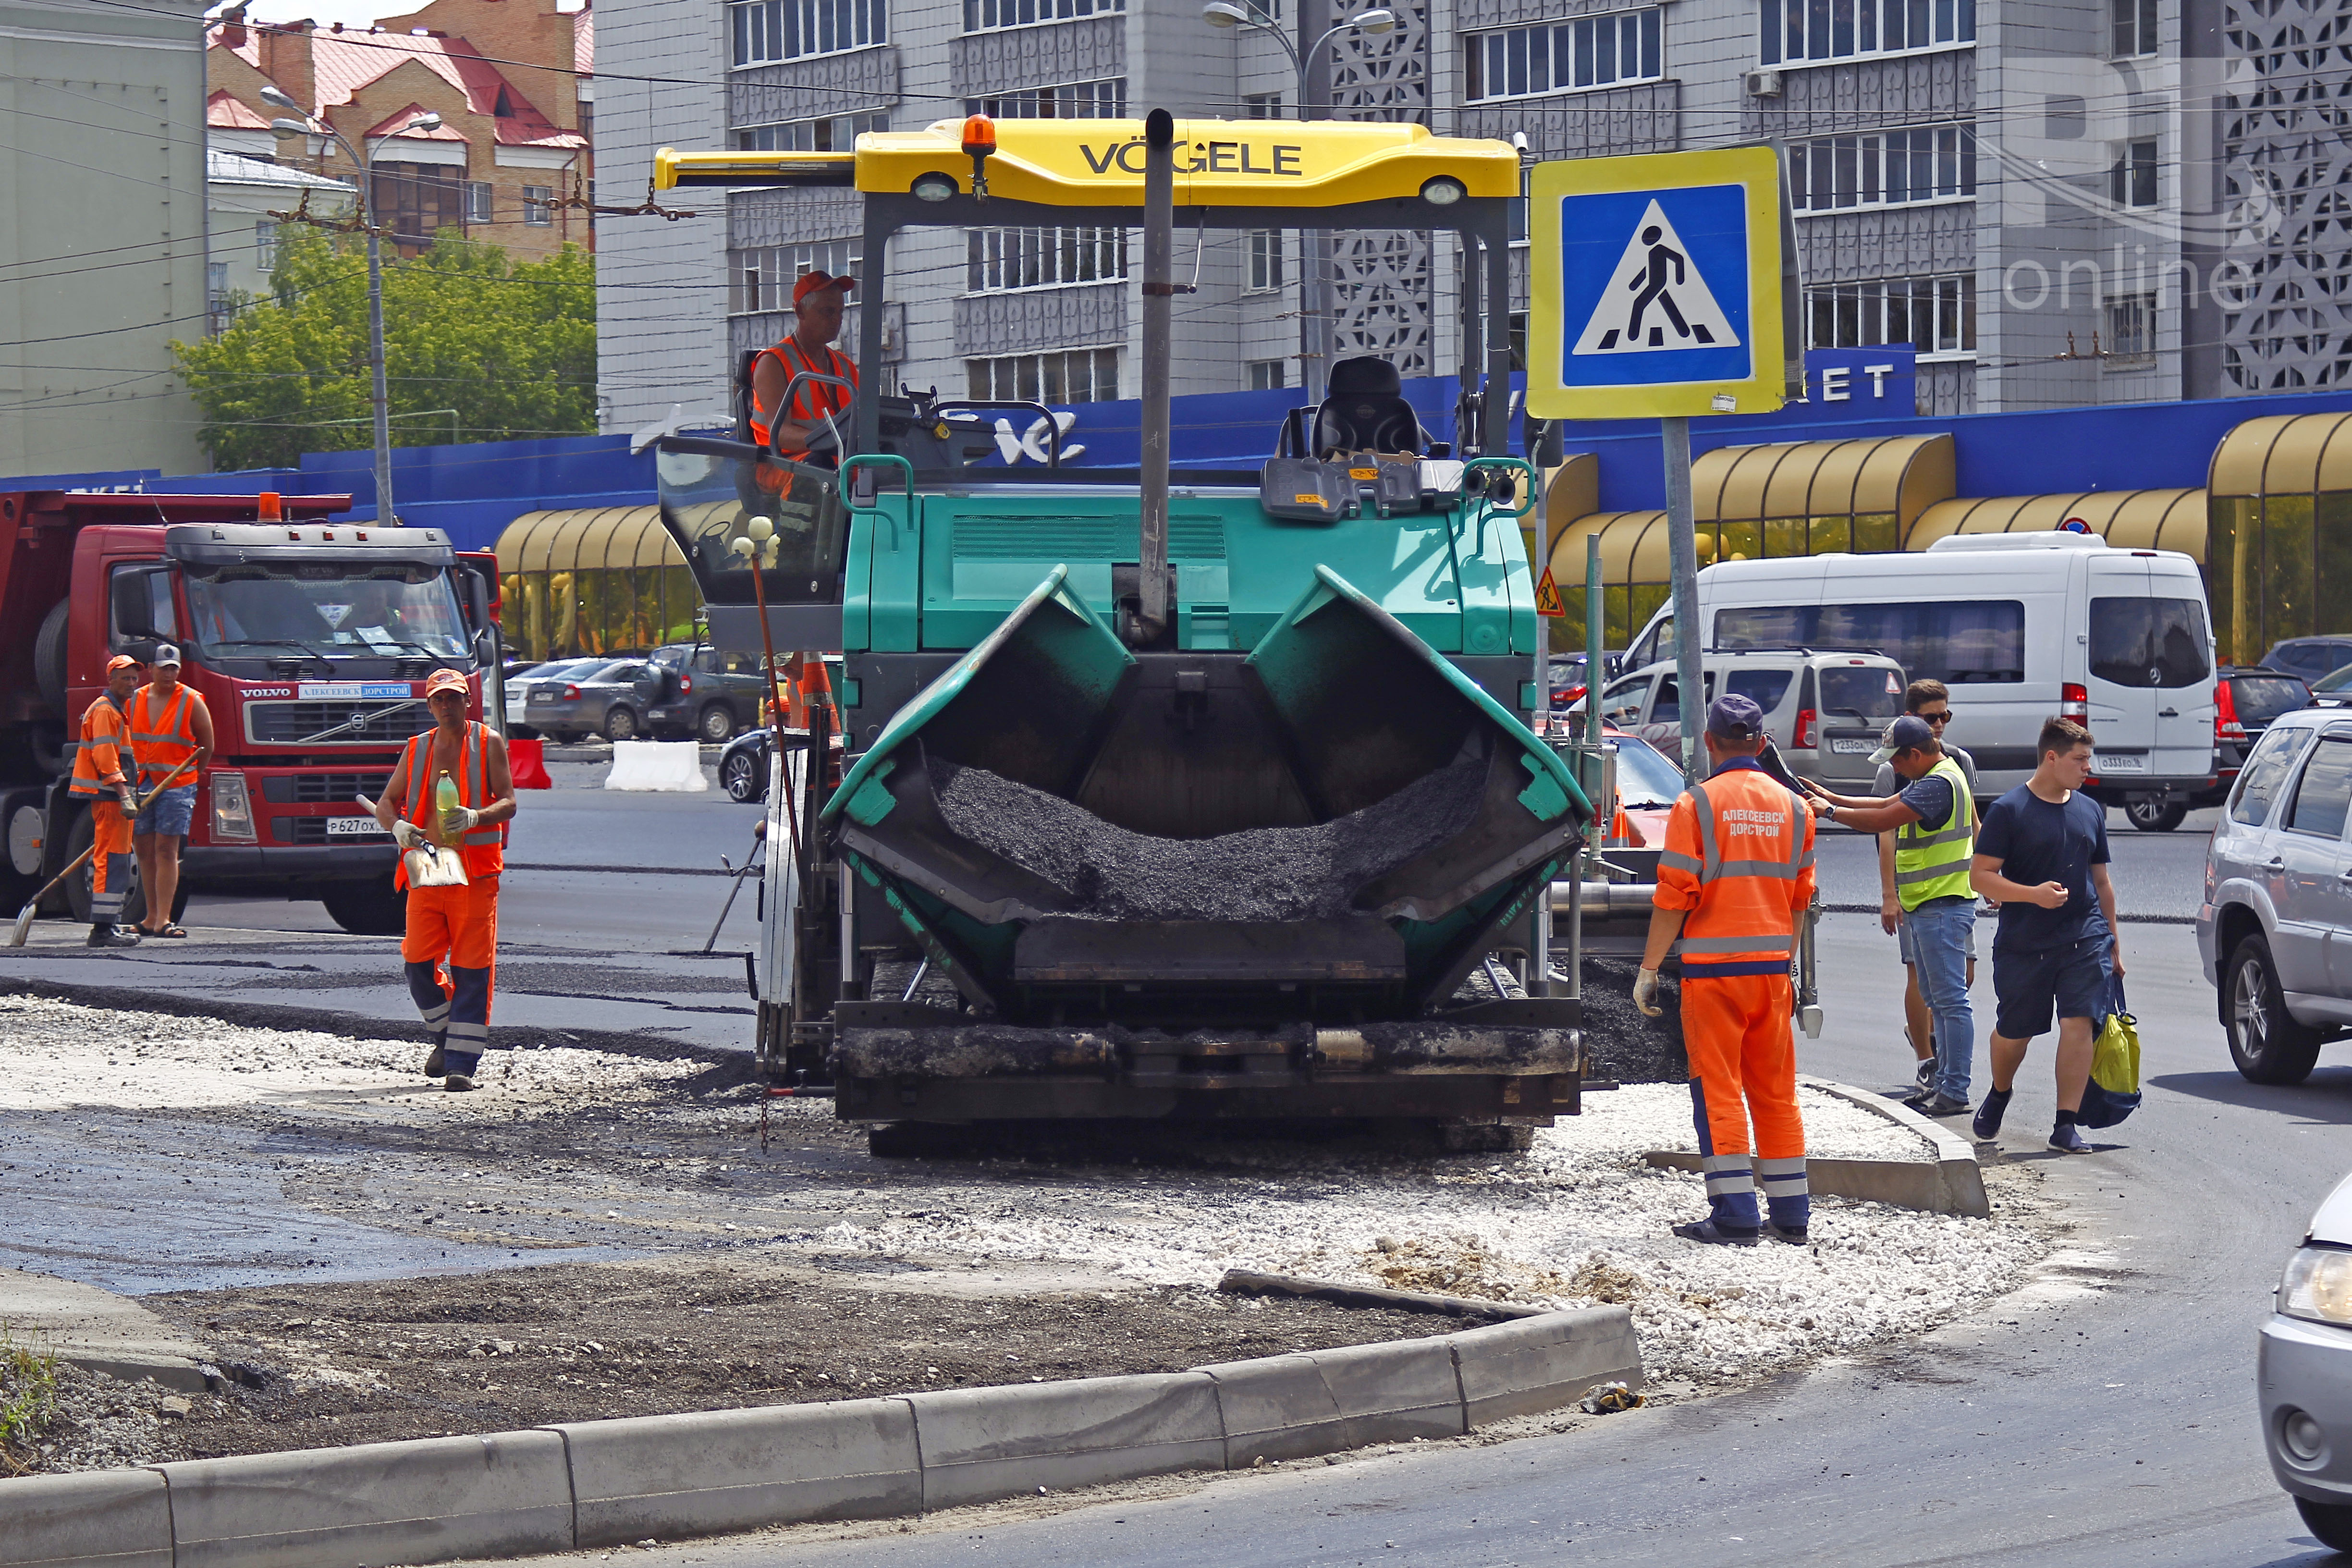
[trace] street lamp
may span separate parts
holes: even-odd
[[[359,202],[367,239],[371,368],[377,524],[390,527],[394,521],[379,227],[373,202],[373,151],[364,154],[330,124],[310,115],[290,96],[273,84],[265,84],[258,94],[266,103],[290,113],[271,121],[271,132],[281,142],[319,133],[339,145],[359,169]],[[408,121],[397,134],[437,129],[443,122],[438,112],[427,111]]]
[[[1333,38],[1349,31],[1381,37],[1397,27],[1395,13],[1384,7],[1365,10],[1328,28],[1305,50],[1298,49],[1272,16],[1258,9],[1255,1],[1209,0],[1201,12],[1202,22],[1215,28],[1264,32],[1276,40],[1293,65],[1301,120],[1306,120],[1311,68]],[[1303,380],[1310,402],[1321,401],[1331,347],[1330,312],[1325,232],[1302,230],[1302,276],[1300,281],[1300,310],[1303,326]]]

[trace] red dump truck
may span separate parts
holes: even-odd
[[[333,522],[349,496],[222,496],[0,490],[0,816],[7,847],[0,867],[0,909],[14,910],[89,844],[91,824],[67,787],[81,714],[103,689],[106,661],[117,652],[147,659],[163,642],[182,649],[184,680],[206,700],[215,730],[215,755],[201,784],[184,856],[182,889],[320,900],[335,921],[352,932],[398,932],[403,900],[391,884],[394,846],[353,798],[380,794],[404,741],[431,724],[422,696],[425,675],[443,665],[469,672],[478,717],[484,672],[496,670],[498,577],[490,556],[458,552],[440,530]],[[53,896],[55,912],[88,918],[88,870]],[[138,892],[124,918],[141,918]]]

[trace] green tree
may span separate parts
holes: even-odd
[[[541,262],[513,263],[500,247],[453,237],[439,239],[421,258],[385,266],[384,300],[388,396],[394,416],[454,407],[461,439],[482,440],[594,433],[595,307],[593,259],[573,245]],[[363,240],[288,224],[268,295],[248,304],[219,337],[173,345],[180,374],[205,417],[200,434],[220,468],[294,465],[302,452],[371,447],[366,270]],[[449,439],[450,420],[443,416],[393,421],[394,445],[429,444]]]

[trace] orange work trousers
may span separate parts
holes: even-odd
[[[453,1058],[466,1058],[467,1066],[452,1065],[451,1070],[470,1071],[470,1059],[485,1048],[494,986],[498,877],[475,878],[468,885],[408,889],[402,954],[412,995],[426,1025]]]
[[[94,835],[91,911],[93,925],[118,924],[124,901],[133,883],[134,868],[131,822],[116,798],[106,796],[94,800],[89,809]]]
[[[1765,1161],[1802,1157],[1805,1139],[1796,1100],[1791,987],[1788,973],[1703,977],[1694,966],[1685,963],[1680,985],[1685,1045],[1692,1073],[1703,1089],[1708,1152],[1719,1155],[1753,1153]]]

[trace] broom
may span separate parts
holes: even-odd
[[[97,846],[94,842],[57,876],[40,889],[22,909],[16,918],[6,946],[13,947],[26,946],[31,926],[42,900],[81,868],[94,855]],[[192,755],[174,766],[146,796],[136,801],[131,811],[134,818],[158,795],[172,785],[172,781],[195,759]]]

